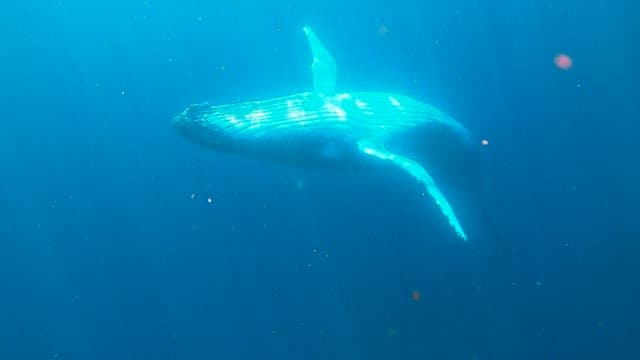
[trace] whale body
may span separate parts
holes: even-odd
[[[422,184],[439,207],[458,236],[466,241],[467,237],[451,206],[425,168],[401,150],[420,145],[411,143],[423,141],[420,133],[429,131],[434,123],[443,125],[465,142],[469,142],[470,134],[462,125],[435,107],[402,94],[378,92],[335,92],[337,68],[332,57],[310,27],[306,26],[304,30],[313,55],[312,69],[313,81],[313,91],[274,98],[222,105],[214,105],[207,103],[192,104],[174,118],[173,124],[180,133],[210,148],[267,160],[299,165],[335,168],[364,166],[372,161],[392,164],[410,174]]]

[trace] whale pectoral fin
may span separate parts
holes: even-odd
[[[335,93],[335,89],[337,69],[336,65],[330,53],[326,49],[322,43],[309,26],[304,26],[303,30],[308,40],[313,56],[313,61],[311,67],[313,76],[314,90],[315,92],[326,95],[331,95]]]
[[[413,160],[388,151],[382,145],[370,140],[366,139],[358,142],[358,148],[365,154],[379,159],[389,161],[405,170],[412,175],[425,186],[427,191],[434,200],[448,220],[449,224],[453,227],[458,236],[459,236],[466,242],[467,238],[452,208],[429,174],[420,164]]]

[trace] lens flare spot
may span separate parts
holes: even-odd
[[[571,57],[566,54],[557,54],[554,58],[554,63],[556,67],[562,70],[569,70],[573,65],[573,61]]]

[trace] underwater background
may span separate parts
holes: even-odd
[[[0,18],[0,359],[640,359],[640,268],[638,120],[638,5],[630,1],[525,0],[519,1],[432,0],[390,1],[282,1],[25,0],[3,2]],[[339,89],[400,92],[438,106],[466,126],[479,141],[472,160],[447,147],[433,158],[443,171],[435,178],[450,196],[470,239],[462,242],[415,181],[402,172],[346,173],[286,166],[215,152],[180,137],[170,120],[190,104],[205,101],[220,104],[279,96],[311,89],[310,54],[302,28],[310,24],[337,61]]]

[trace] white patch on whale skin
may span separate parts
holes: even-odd
[[[300,106],[302,103],[300,99],[295,99],[293,100],[289,99],[291,100],[287,100],[287,105],[288,109],[296,108]]]
[[[269,115],[269,114],[261,109],[257,109],[244,116],[249,120],[250,120],[251,124],[250,128],[254,129],[260,127],[260,122],[266,119],[268,119]]]
[[[306,114],[304,110],[300,109],[299,104],[300,106],[300,101],[298,100],[294,102],[293,100],[287,100],[287,105],[288,111],[287,115],[289,119],[296,120],[300,120],[305,117]]]
[[[260,109],[258,109],[251,112],[245,116],[248,119],[253,123],[255,123],[263,120],[268,118],[268,113]]]
[[[359,99],[355,99],[354,102],[355,106],[360,110],[361,110],[364,115],[370,116],[374,115],[374,113],[369,106],[369,104]]]
[[[236,127],[242,127],[246,125],[246,123],[239,119],[238,118],[238,117],[234,115],[228,114],[229,115],[224,115],[225,120],[226,120],[231,124]]]
[[[368,105],[367,103],[359,99],[356,99],[355,101],[355,105],[360,109],[365,109]]]
[[[324,109],[329,112],[337,116],[340,121],[346,121],[346,112],[341,108],[329,102],[328,102],[324,104]]]
[[[305,110],[295,109],[293,110],[289,110],[288,115],[289,118],[293,120],[299,120],[305,117]]]

